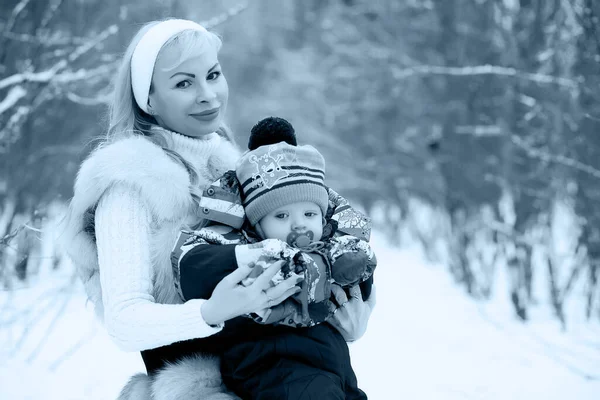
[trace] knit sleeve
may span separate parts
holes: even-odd
[[[223,327],[212,327],[205,322],[201,315],[201,306],[205,300],[191,300],[183,304],[168,305],[156,303],[152,295],[153,291],[150,245],[150,226],[151,216],[139,193],[123,185],[113,187],[103,195],[95,214],[95,226],[104,312],[104,320],[107,331],[116,344],[124,350],[131,351],[140,351],[170,344],[179,341],[210,336],[220,331]]]

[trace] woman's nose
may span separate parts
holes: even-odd
[[[207,85],[201,85],[197,92],[196,102],[197,104],[206,103],[212,103],[216,98],[216,93]]]

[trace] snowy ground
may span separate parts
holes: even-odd
[[[513,400],[600,399],[600,325],[574,321],[564,334],[550,316],[538,316],[532,324],[523,325],[515,321],[506,302],[501,299],[484,305],[471,301],[454,285],[442,266],[429,265],[416,249],[397,250],[389,247],[376,235],[372,242],[378,256],[379,264],[376,277],[378,303],[366,335],[351,346],[353,361],[360,385],[372,399],[509,399]],[[123,353],[112,344],[101,327],[94,320],[90,306],[86,306],[80,285],[54,273],[32,288],[0,293],[0,399],[62,399],[113,399],[131,374],[144,370],[138,353]],[[60,284],[68,288],[61,291]]]

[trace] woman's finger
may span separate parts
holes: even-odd
[[[334,313],[332,317],[327,322],[334,326],[337,330],[341,332],[343,328],[341,322],[341,318],[343,318],[340,314],[342,310],[343,309],[337,309]]]
[[[350,287],[349,291],[351,298],[362,301],[362,292],[359,285],[355,285],[351,287]]]
[[[348,302],[348,299],[344,290],[342,287],[336,284],[331,285],[331,290],[338,306],[341,306],[347,302]]]
[[[221,282],[225,282],[231,287],[235,286],[248,276],[253,270],[253,268],[249,266],[242,266],[239,267],[228,275],[223,278]]]
[[[341,332],[347,332],[351,329],[350,322],[351,324],[350,316],[350,312],[347,307],[339,307],[333,315],[332,322],[334,322],[334,326]]]
[[[376,304],[376,287],[377,286],[373,285],[372,286],[371,292],[369,297],[365,302],[371,309],[372,310],[373,310]]]
[[[293,289],[296,285],[301,279],[299,281],[300,276],[294,275],[279,283],[275,286],[266,290],[269,297],[273,299],[278,298],[288,291],[288,290]]]
[[[276,298],[273,298],[273,305],[277,305],[279,304],[291,296],[299,292],[301,288],[293,287],[284,292],[283,294]]]
[[[270,265],[267,269],[263,271],[261,275],[257,277],[253,285],[255,285],[262,290],[269,288],[271,279],[279,272],[284,264],[285,260],[278,260]]]

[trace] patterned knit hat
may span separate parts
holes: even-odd
[[[327,213],[328,203],[328,193],[324,183],[325,165],[324,158],[314,147],[307,145],[295,146],[280,140],[285,140],[274,134],[272,144],[265,144],[243,154],[236,166],[236,174],[241,186],[243,200],[246,216],[251,225],[255,225],[267,214],[280,207],[297,202],[313,202],[321,208],[323,215]],[[253,129],[251,137],[260,133]]]

